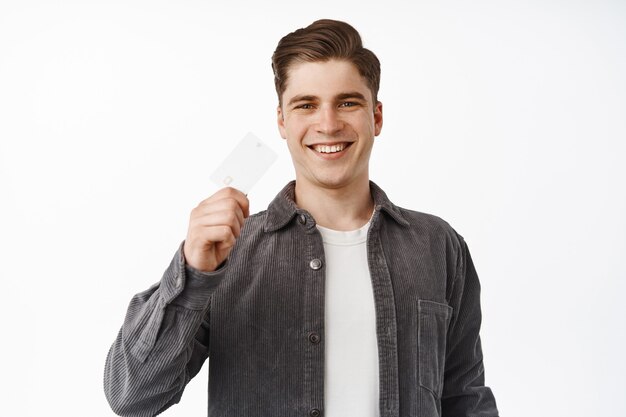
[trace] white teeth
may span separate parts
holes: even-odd
[[[346,148],[346,144],[344,143],[340,144],[334,145],[331,146],[325,145],[314,145],[314,149],[318,152],[323,153],[332,153],[339,152]]]

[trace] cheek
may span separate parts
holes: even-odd
[[[297,157],[298,151],[300,151],[301,146],[300,145],[299,140],[292,135],[291,134],[289,138],[288,136],[286,143],[287,142],[288,149],[290,153],[293,157]]]
[[[288,135],[289,140],[293,142],[295,147],[296,142],[301,142],[306,137],[309,130],[309,125],[302,123],[294,123],[293,121],[286,126],[286,131]]]
[[[355,114],[355,118],[353,120],[353,126],[358,126],[359,129],[364,130],[369,130],[374,131],[375,122],[374,115],[368,110],[364,109],[363,111],[358,114]]]
[[[297,131],[298,125],[298,124],[297,120],[293,117],[288,117],[286,118],[285,118],[283,123],[284,129],[288,132],[292,133]]]

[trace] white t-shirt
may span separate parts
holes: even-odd
[[[366,240],[370,222],[356,231],[337,231],[317,226],[323,239],[326,261],[325,318],[325,394],[324,416],[329,417],[357,416],[362,417],[379,417],[379,371],[375,308],[372,284],[367,259]]]

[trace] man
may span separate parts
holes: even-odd
[[[382,105],[377,98],[381,67],[374,53],[363,48],[358,32],[346,23],[323,19],[283,37],[272,58],[279,103],[277,111],[278,128],[289,149],[297,177],[283,189],[265,211],[249,216],[247,196],[231,188],[224,188],[199,204],[191,213],[188,235],[159,283],[132,299],[122,328],[107,357],[104,389],[114,412],[126,416],[153,416],[179,401],[186,384],[210,356],[208,416],[470,416],[495,417],[498,413],[492,392],[485,386],[479,332],[481,318],[478,280],[465,242],[448,224],[436,217],[393,206],[382,190],[369,180],[368,163],[374,140],[383,127]]]

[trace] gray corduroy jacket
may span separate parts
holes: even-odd
[[[290,182],[264,211],[249,217],[226,263],[215,272],[203,273],[187,268],[180,247],[159,283],[132,298],[123,325],[107,356],[104,377],[105,394],[113,410],[121,416],[154,416],[179,401],[186,385],[209,357],[208,416],[213,417],[318,417],[324,414],[324,290],[325,277],[323,241],[312,216],[294,204],[294,183]],[[367,239],[367,253],[375,300],[379,361],[380,417],[408,416],[423,417],[496,417],[498,413],[493,393],[485,384],[479,331],[481,322],[480,285],[465,242],[447,223],[437,217],[400,208],[391,203],[380,187],[370,183],[375,209]]]

